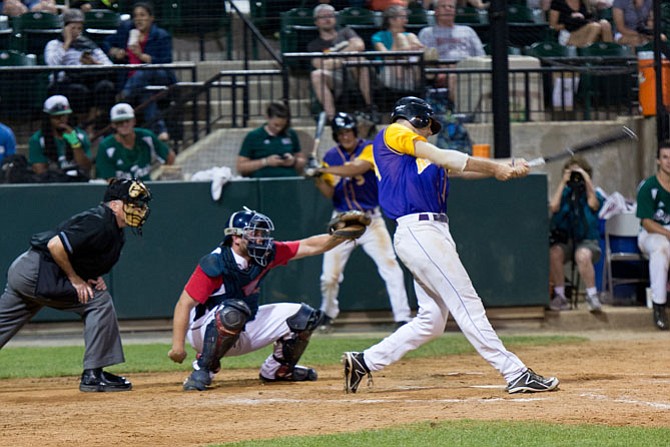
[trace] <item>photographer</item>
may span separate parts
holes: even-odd
[[[620,44],[634,47],[644,45],[653,39],[653,14],[652,10],[653,6],[653,0],[614,0],[612,8],[612,18],[616,28],[615,41]],[[666,40],[665,36],[661,35],[662,40]]]
[[[587,304],[591,312],[598,312],[602,309],[596,290],[594,263],[598,262],[601,255],[599,240],[598,213],[604,201],[603,197],[597,193],[592,182],[592,168],[583,158],[574,156],[566,162],[560,184],[550,200],[549,208],[552,214],[550,226],[550,279],[554,286],[554,292],[550,304],[552,310],[566,310],[571,308],[565,295],[564,264],[572,260],[576,265],[580,275],[585,284]]]

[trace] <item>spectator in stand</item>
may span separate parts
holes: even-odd
[[[118,103],[110,110],[110,121],[115,132],[104,139],[99,146],[96,161],[96,177],[109,180],[113,178],[124,178],[146,180],[151,180],[150,173],[154,162],[170,165],[174,163],[176,157],[175,153],[159,140],[151,130],[134,127],[136,123],[133,107],[126,103]]]
[[[253,178],[270,177],[284,177],[300,175],[305,164],[305,159],[301,152],[300,142],[296,133],[290,126],[290,111],[283,103],[271,103],[267,109],[267,122],[262,126],[248,133],[243,142],[237,161],[237,170],[240,175]]]
[[[9,156],[15,154],[16,150],[16,141],[15,136],[11,128],[0,122],[0,167],[2,164],[4,159]]]
[[[307,52],[358,52],[365,51],[365,45],[363,41],[351,28],[347,27],[338,30],[336,26],[336,17],[335,10],[331,5],[321,4],[314,9],[314,19],[320,36],[307,44]],[[311,84],[317,98],[327,115],[329,120],[333,119],[336,113],[335,99],[346,90],[344,84],[344,75],[342,67],[343,58],[315,58],[311,61],[314,69],[311,73]],[[347,72],[347,80],[357,81],[361,94],[367,107],[372,111],[372,105],[369,70],[365,68],[352,69]]]
[[[90,142],[85,131],[77,127],[73,127],[68,121],[72,111],[68,99],[60,94],[49,97],[44,103],[43,110],[42,128],[32,135],[29,141],[29,162],[34,172],[40,177],[40,181],[49,182],[88,181],[92,164],[92,156],[90,148]]]
[[[52,76],[49,90],[49,94],[61,94],[70,99],[73,109],[76,114],[85,116],[85,122],[92,125],[96,122],[99,129],[107,125],[107,113],[115,101],[115,85],[111,80],[107,79],[108,75],[98,73],[72,72],[59,72]],[[47,43],[45,50],[45,63],[50,66],[89,66],[112,65],[112,63],[102,50],[91,40],[82,34],[84,26],[84,15],[79,9],[68,9],[63,14],[64,26],[62,32],[62,36]]]
[[[4,0],[1,5],[2,7],[1,13],[12,17],[19,16],[28,12],[46,12],[54,14],[58,13],[55,0]]]
[[[84,12],[90,11],[94,9],[107,9],[117,11],[117,4],[116,0],[103,0],[89,1],[85,0],[83,1],[74,1],[70,3],[70,8],[74,8],[79,9]]]
[[[395,5],[390,7],[383,12],[383,30],[376,32],[372,37],[372,44],[375,51],[385,52],[392,51],[423,51],[425,47],[415,34],[406,31],[408,13],[405,7]],[[419,80],[420,72],[416,66],[398,65],[389,65],[382,67],[381,75],[382,83],[387,87],[394,89],[407,91],[415,89]],[[383,59],[386,61],[391,59]]]
[[[653,0],[615,0],[612,7],[612,18],[617,31],[615,35],[615,41],[620,44],[634,47],[644,45],[653,39]],[[665,40],[664,34],[661,39]]]
[[[134,4],[132,12],[132,20],[121,24],[116,34],[109,36],[103,44],[103,48],[112,60],[117,63],[140,64],[167,64],[172,63],[172,38],[167,31],[157,26],[154,22],[153,8],[149,3],[139,2]],[[152,93],[145,89],[150,85],[169,85],[175,83],[176,79],[172,71],[164,69],[131,71],[128,75],[120,94],[120,100],[144,103],[151,98]],[[169,136],[165,122],[159,115],[158,106],[154,100],[144,107],[144,120],[151,126],[161,141],[169,141]]]
[[[591,312],[601,312],[601,306],[596,288],[594,263],[597,263],[602,253],[598,242],[600,238],[598,219],[598,214],[604,202],[604,198],[596,189],[592,181],[592,168],[586,160],[578,156],[574,156],[565,163],[561,182],[551,198],[549,205],[552,215],[550,225],[550,279],[555,289],[550,304],[550,309],[558,311],[570,309],[565,293],[564,264],[571,261],[576,263],[580,275],[584,283],[586,293],[585,300]]]
[[[427,48],[436,48],[440,60],[460,60],[470,57],[486,55],[482,43],[475,31],[468,26],[455,24],[456,0],[434,0],[435,16],[435,26],[423,28],[419,33],[418,38]],[[456,75],[441,73],[436,76],[434,83],[434,87],[447,87],[449,99],[453,104],[456,87]],[[453,67],[455,64],[448,64],[447,67]]]
[[[559,32],[558,40],[560,44],[569,46],[584,47],[588,46],[598,41],[609,42],[613,42],[613,37],[611,24],[606,20],[597,20],[587,6],[582,0],[552,0],[549,13],[549,24],[552,29]]]
[[[389,7],[394,6],[399,6],[404,8],[408,7],[410,2],[407,0],[370,0],[368,4],[369,9],[376,11],[386,11]]]

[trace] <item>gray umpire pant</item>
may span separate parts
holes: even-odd
[[[44,306],[59,310],[75,312],[81,317],[84,323],[84,334],[85,350],[83,362],[83,369],[100,368],[124,362],[124,358],[119,329],[112,298],[108,291],[95,291],[95,297],[84,305],[76,300],[69,302],[34,296],[39,267],[40,253],[29,249],[17,258],[9,268],[7,276],[7,285],[0,299],[0,349]]]

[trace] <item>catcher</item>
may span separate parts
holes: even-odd
[[[330,223],[329,234],[316,235],[298,241],[282,242],[273,240],[274,225],[270,218],[258,212],[246,208],[232,214],[224,231],[224,240],[217,248],[201,259],[187,283],[174,309],[172,346],[167,356],[179,364],[186,358],[185,343],[186,337],[198,354],[193,363],[194,370],[184,382],[183,390],[205,391],[221,367],[221,357],[242,355],[274,343],[274,351],[261,366],[259,377],[264,382],[287,381],[316,381],[317,371],[297,364],[308,343],[313,331],[322,322],[322,313],[305,304],[289,303],[277,303],[259,306],[260,284],[269,271],[292,260],[321,254],[348,240],[358,238],[364,233],[370,219],[362,213],[349,213]]]

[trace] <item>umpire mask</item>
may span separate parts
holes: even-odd
[[[270,218],[262,214],[245,207],[244,211],[239,211],[230,216],[228,225],[224,231],[226,238],[225,242],[230,236],[234,235],[241,236],[247,243],[247,253],[255,262],[264,267],[268,264],[268,261],[273,250],[273,240],[272,233],[274,230],[274,225]]]
[[[113,200],[121,200],[123,203],[123,208],[126,224],[130,227],[136,229],[138,234],[142,234],[141,228],[148,219],[150,212],[148,203],[152,198],[151,192],[145,184],[139,180],[135,179],[113,179],[107,189],[104,200],[106,202]]]

